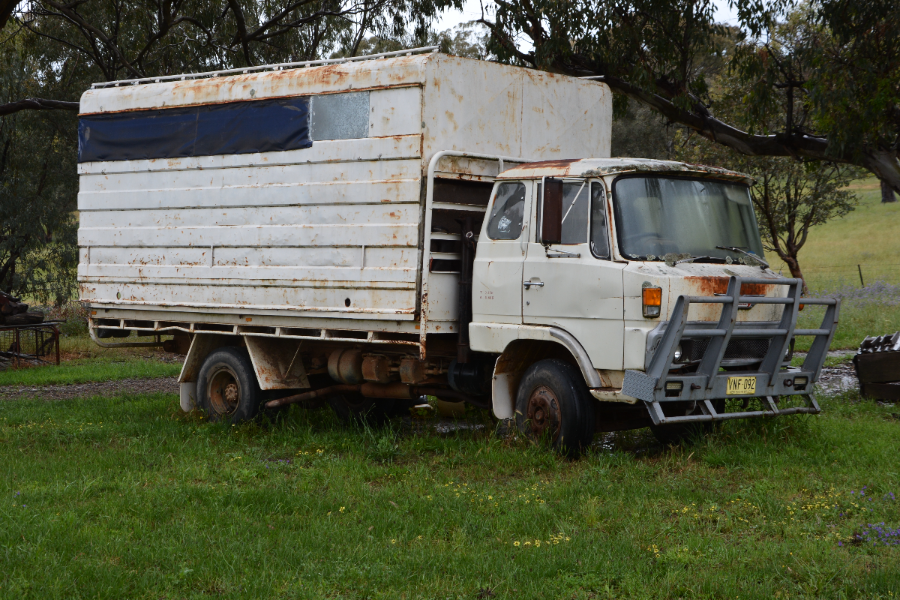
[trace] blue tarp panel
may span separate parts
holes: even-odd
[[[128,160],[253,153],[307,148],[312,145],[309,133],[309,97],[297,97],[281,99],[246,101],[225,104],[82,116],[79,121],[79,162]]]

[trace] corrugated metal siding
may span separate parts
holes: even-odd
[[[313,142],[313,148],[270,153],[87,163],[80,164],[81,257],[79,271],[83,300],[98,306],[129,308],[180,307],[197,311],[287,311],[302,316],[333,316],[400,321],[415,318],[421,261],[423,174],[435,151],[449,150],[518,156],[533,159],[608,155],[611,108],[608,89],[604,85],[494,64],[434,54],[207,79],[90,90],[82,96],[81,114],[195,105],[289,96],[322,94],[369,91],[368,138]],[[443,332],[456,317],[456,276],[441,273],[430,293],[431,309]],[[440,166],[438,176],[492,180],[498,165],[454,157]]]
[[[286,309],[302,313],[409,319],[415,313],[421,185],[421,135],[394,135],[389,137],[316,142],[311,149],[263,154],[83,164],[79,195],[82,299],[97,304],[142,307],[158,306],[258,310]],[[393,95],[401,106],[419,95],[419,87],[372,92],[376,107],[389,104]],[[384,117],[373,112],[372,122],[382,130],[410,131],[408,114]]]

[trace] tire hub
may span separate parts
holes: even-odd
[[[214,373],[209,379],[208,390],[208,396],[211,408],[219,415],[226,415],[235,412],[240,403],[241,392],[239,383],[236,376],[228,368],[224,368]]]
[[[559,434],[561,417],[558,399],[551,389],[545,386],[539,386],[533,390],[528,400],[526,411],[527,424],[533,437],[538,438],[548,435],[551,441],[555,441]]]

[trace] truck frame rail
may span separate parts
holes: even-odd
[[[622,393],[644,401],[654,425],[689,422],[707,422],[720,420],[801,413],[815,414],[821,411],[812,393],[813,385],[818,378],[837,325],[840,301],[835,299],[801,299],[802,279],[757,279],[731,276],[725,295],[712,297],[679,296],[665,332],[645,372],[626,370]],[[722,366],[728,344],[732,338],[752,338],[768,340],[768,348],[758,367],[750,370],[724,370]],[[773,328],[737,322],[740,303],[784,304],[780,322]],[[682,340],[709,338],[708,346],[694,372],[684,372],[676,363],[676,353]],[[722,313],[715,328],[702,327],[687,320],[691,304],[722,304]],[[795,368],[783,364],[794,336],[813,336],[814,340],[802,366]],[[827,307],[820,327],[816,329],[798,329],[796,325],[800,305],[823,305]],[[741,284],[783,285],[789,288],[784,298],[740,296]],[[714,401],[725,399],[744,400],[742,412],[727,412],[717,410]],[[692,410],[691,414],[667,415],[664,407],[692,401],[700,411]],[[804,405],[779,409],[778,398],[796,394],[803,399]],[[764,410],[748,411],[749,401],[760,397]]]

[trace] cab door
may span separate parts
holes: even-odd
[[[523,262],[525,257],[531,207],[531,181],[504,181],[495,186],[493,195],[478,243],[473,269],[473,322],[511,323],[520,324],[522,320]]]
[[[625,265],[610,261],[610,210],[604,183],[599,180],[564,180],[562,187],[562,225],[559,244],[545,245],[541,243],[542,185],[534,185],[535,208],[532,212],[533,233],[528,240],[522,280],[524,324],[559,326],[576,337],[586,350],[596,368],[620,370],[623,364],[624,330],[623,270]]]

